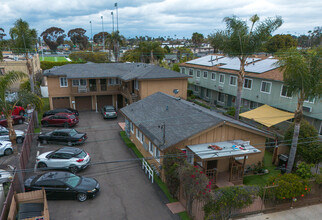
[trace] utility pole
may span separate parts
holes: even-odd
[[[116,9],[116,13],[117,23],[117,31],[119,31],[118,22],[118,5],[116,2],[115,5],[114,5]]]
[[[92,23],[93,22],[89,21],[91,30],[91,39],[92,43],[91,41],[92,47],[91,45],[92,51],[93,53],[93,44],[92,31]]]
[[[105,51],[105,42],[104,31],[103,20],[103,16],[101,16],[102,22],[102,26],[103,40],[103,51]]]
[[[112,34],[114,31],[114,14],[112,10],[111,14],[112,18]]]

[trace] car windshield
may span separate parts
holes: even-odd
[[[84,158],[88,155],[87,154],[85,151],[82,151],[77,155],[74,157],[79,158]]]
[[[70,173],[69,176],[64,179],[64,182],[72,187],[76,187],[79,183],[81,178],[80,177]]]
[[[71,135],[69,136],[76,136],[74,135],[78,134],[76,130],[74,129],[72,129],[69,134]]]
[[[108,112],[114,112],[115,110],[114,109],[106,108],[105,107],[105,111]]]
[[[68,118],[72,119],[76,118],[75,115],[70,115],[70,117]]]

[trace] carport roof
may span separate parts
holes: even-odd
[[[161,92],[158,92],[121,109],[121,112],[131,121],[156,145],[162,150],[174,145],[191,137],[205,130],[213,127],[222,123],[228,122],[254,131],[268,137],[272,137],[272,135],[268,133],[247,124],[194,104],[190,102],[165,94]],[[163,136],[160,127],[165,122],[165,144],[163,144]]]
[[[175,78],[190,78],[187,75],[150,64],[138,63],[88,63],[84,64],[70,64],[62,66],[55,67],[44,72],[44,76],[65,76],[69,79],[90,78],[97,78],[116,77],[122,80],[126,81],[134,79],[152,79]]]

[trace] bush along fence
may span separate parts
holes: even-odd
[[[3,205],[3,209],[2,210],[0,219],[2,220],[6,220],[10,207],[11,202],[14,194],[14,192],[21,193],[19,192],[24,192],[24,182],[25,172],[21,172],[25,169],[26,169],[32,144],[34,129],[34,123],[35,117],[33,113],[32,116],[29,122],[27,130],[21,150],[20,154],[18,155],[20,164],[16,166],[16,168],[14,172],[13,178],[10,185],[9,190],[7,194],[6,199]]]

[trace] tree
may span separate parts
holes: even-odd
[[[312,47],[320,46],[322,43],[322,27],[321,27],[317,26],[319,27],[315,27],[313,31],[309,31],[308,34],[309,32],[309,45]]]
[[[141,54],[140,50],[138,48],[131,50],[127,50],[123,55],[121,58],[121,61],[124,62],[140,62],[140,58]]]
[[[208,41],[213,48],[214,48],[214,52],[217,53],[224,48],[223,47],[222,43],[224,40],[224,31],[218,31],[208,36]]]
[[[6,92],[10,89],[12,85],[28,77],[28,75],[22,72],[12,71],[10,71],[4,75],[0,76],[0,106],[2,114],[4,114],[7,119],[9,134],[10,142],[11,140],[14,150],[14,152],[17,153],[16,140],[16,134],[14,128],[13,130],[13,125],[12,112],[14,108],[18,102],[33,104],[37,107],[40,108],[42,105],[42,101],[38,96],[31,92],[27,90],[23,90],[18,93],[18,97],[14,102],[10,102],[6,100]]]
[[[20,18],[14,23],[14,27],[10,29],[10,36],[12,39],[14,43],[15,48],[17,48],[18,52],[24,51],[27,52],[36,44],[37,40],[37,31],[34,29],[30,29],[28,23]]]
[[[63,33],[66,32],[62,29],[57,27],[52,27],[47,29],[40,35],[42,36],[44,41],[49,47],[52,51],[56,51],[58,46],[64,43],[64,38],[67,36]]]
[[[88,38],[89,37],[85,36],[86,30],[85,30],[81,28],[77,28],[69,30],[68,35],[68,36],[71,40],[75,46],[78,45],[80,49],[81,50],[85,50],[87,48],[88,42]]]
[[[103,34],[104,36],[104,41],[106,41],[109,37],[110,39],[110,34],[107,32],[100,32],[96,34],[95,34],[93,38],[93,41],[98,44],[102,44],[103,42]]]
[[[321,59],[322,51],[322,47],[312,50],[302,51],[295,49],[297,48],[292,48],[282,53],[278,54],[278,60],[277,65],[279,65],[283,72],[284,83],[287,87],[288,91],[291,95],[297,95],[298,98],[297,105],[294,116],[294,131],[293,135],[291,148],[287,166],[287,172],[291,173],[296,155],[300,129],[300,124],[303,117],[303,104],[305,100],[312,100],[315,98],[319,98],[322,94],[322,88],[321,84],[322,80],[322,64]]]
[[[258,51],[262,48],[263,43],[269,38],[272,32],[273,32],[282,25],[282,20],[279,16],[274,19],[269,18],[260,23],[259,18],[256,14],[250,18],[251,26],[249,27],[246,21],[238,19],[236,16],[230,17],[225,17],[224,21],[226,24],[226,30],[214,33],[219,35],[219,37],[223,39],[221,44],[217,46],[222,49],[225,55],[231,57],[238,58],[240,62],[240,69],[238,73],[237,94],[235,105],[236,111],[235,115],[235,119],[239,118],[242,91],[245,75],[245,66],[248,58],[254,53]]]
[[[297,41],[290,35],[283,35],[277,34],[268,40],[267,43],[265,43],[264,47],[265,51],[269,52],[270,53],[274,53],[278,51],[279,50],[285,50],[292,47],[296,47],[297,45]]]
[[[165,53],[165,49],[161,48],[160,44],[159,42],[145,41],[146,42],[141,42],[139,45],[139,50],[141,53],[141,62],[150,63],[154,63],[156,59],[157,60],[162,60],[164,57]]]
[[[202,34],[195,32],[192,34],[192,39],[191,39],[194,46],[194,49],[198,48],[196,47],[200,48],[202,43],[203,43],[204,38],[203,34]]]
[[[118,62],[119,60],[119,47],[125,45],[125,43],[126,41],[124,36],[119,34],[119,31],[115,31],[110,34],[109,37],[105,43],[105,44],[109,46],[107,47],[111,50],[113,50],[115,61]]]
[[[6,36],[6,35],[3,28],[0,28],[0,40],[3,40],[3,37]]]

